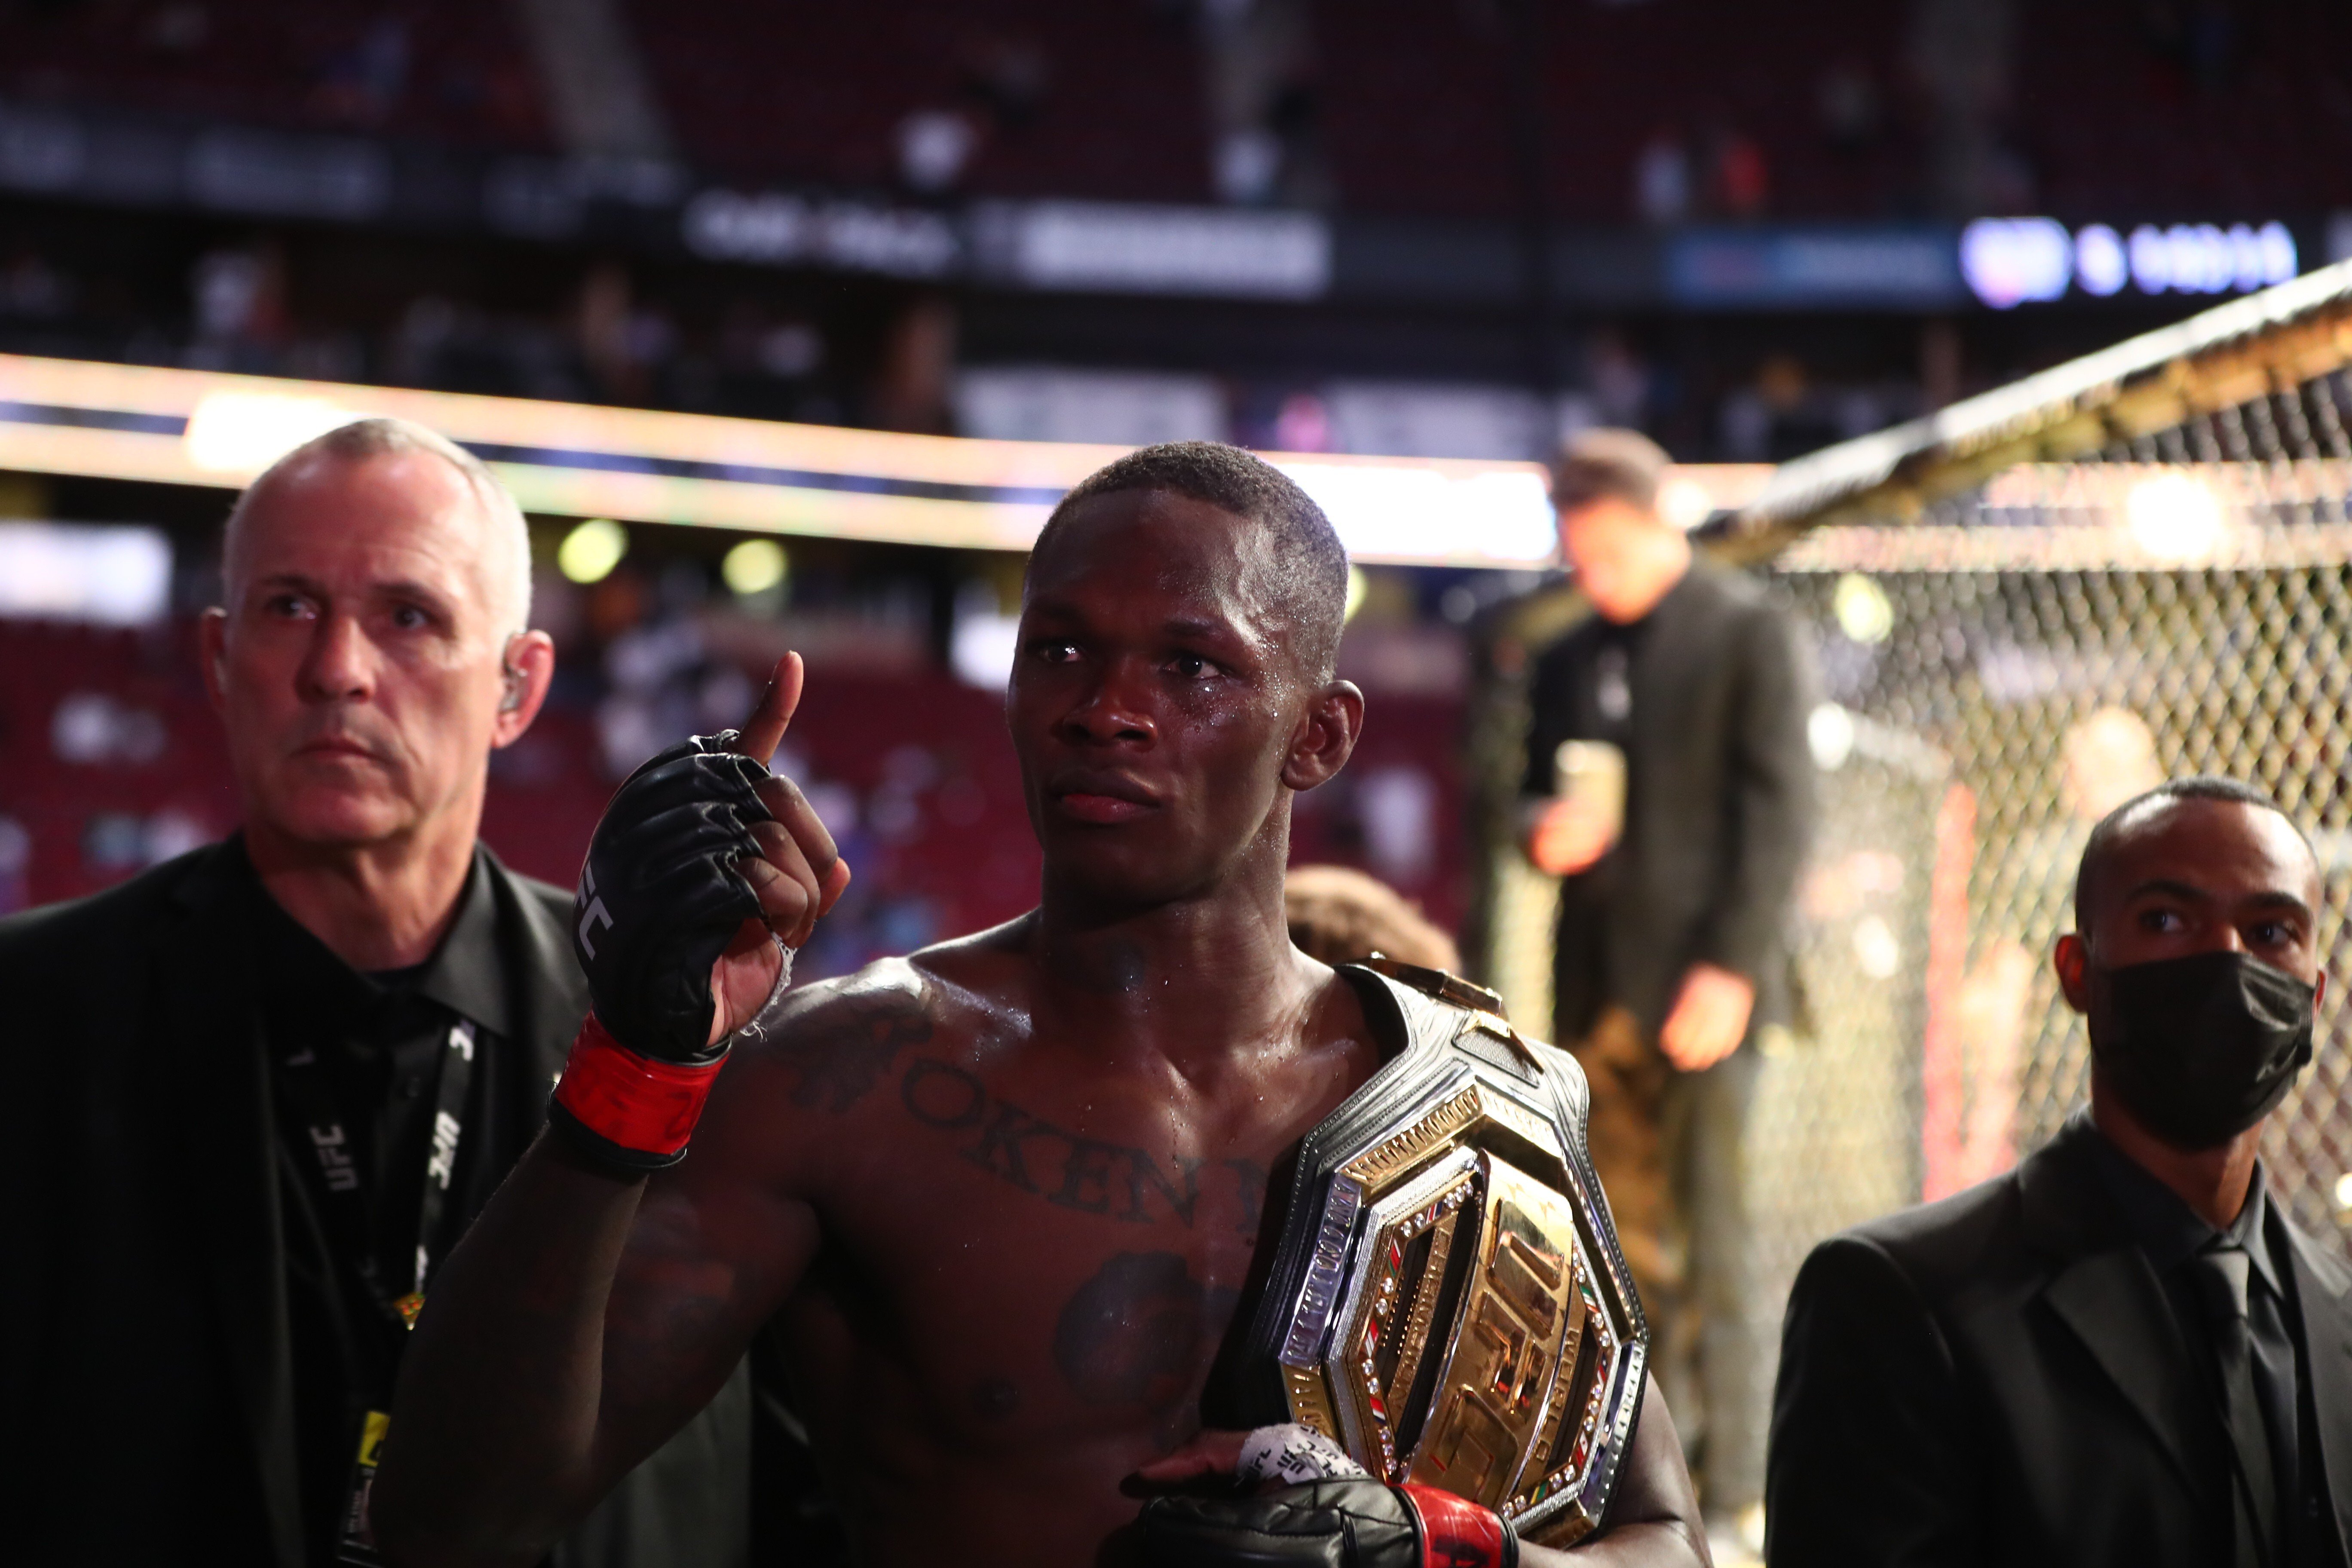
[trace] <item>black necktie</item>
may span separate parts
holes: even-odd
[[[2247,1510],[2263,1562],[2275,1561],[2277,1500],[2269,1436],[2255,1391],[2247,1297],[2251,1259],[2245,1251],[2235,1244],[2222,1243],[2195,1256],[2192,1263],[2207,1310],[2218,1370],[2221,1415],[2234,1452],[2242,1505]]]

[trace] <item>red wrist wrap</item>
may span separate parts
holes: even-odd
[[[674,1156],[686,1147],[724,1058],[690,1067],[644,1058],[617,1042],[591,1012],[575,1038],[553,1099],[585,1128],[622,1149],[658,1156]]]
[[[1515,1568],[1517,1560],[1517,1541],[1507,1523],[1496,1512],[1450,1492],[1416,1483],[1400,1487],[1419,1518],[1423,1568]]]

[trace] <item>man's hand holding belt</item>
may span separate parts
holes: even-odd
[[[1245,1434],[1205,1435],[1188,1448],[1138,1473],[1143,1485],[1178,1485],[1230,1471],[1237,1484],[1260,1489],[1245,1495],[1158,1497],[1147,1504],[1138,1521],[1141,1556],[1148,1568],[1516,1568],[1519,1546],[1511,1524],[1489,1509],[1438,1489],[1416,1485],[1391,1486],[1371,1478],[1334,1444],[1300,1426],[1278,1426]]]
[[[551,1124],[578,1150],[615,1172],[641,1174],[683,1159],[693,1128],[736,1032],[751,1023],[789,981],[791,952],[805,942],[850,879],[829,833],[795,784],[766,769],[797,705],[804,674],[797,654],[787,655],[746,730],[691,739],[654,756],[620,785],[593,834],[577,891],[572,940],[593,1001],[550,1105]]]

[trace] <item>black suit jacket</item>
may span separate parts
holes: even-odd
[[[1592,871],[1562,882],[1554,1025],[1559,1039],[1580,1039],[1607,1005],[1626,1005],[1653,1036],[1688,967],[1712,962],[1757,984],[1759,1024],[1787,1017],[1790,986],[1783,931],[1796,877],[1811,841],[1816,781],[1807,734],[1814,686],[1788,619],[1753,579],[1699,560],[1649,615],[1630,669],[1632,709],[1626,815],[1621,844]],[[1586,738],[1577,720],[1607,627],[1593,616],[1541,654],[1531,677],[1528,793],[1550,794],[1554,752],[1562,740]]]
[[[303,1561],[274,1118],[254,962],[222,846],[183,856],[103,894],[0,921],[0,1145],[9,1159],[0,1237],[0,1555],[25,1565],[232,1562],[291,1568]],[[500,928],[521,938],[508,985],[520,1058],[503,1067],[517,1080],[504,1100],[520,1148],[543,1121],[545,1095],[589,1003],[566,932],[570,894],[509,873],[490,861]],[[688,1429],[680,1444],[700,1465],[649,1463],[629,1485],[704,1497],[714,1447],[748,1466],[748,1392],[737,1391],[732,1434]],[[635,1512],[681,1513],[638,1497]]]
[[[2157,1278],[2085,1157],[2094,1131],[2078,1121],[2013,1171],[1956,1196],[1864,1225],[1820,1246],[1802,1267],[1788,1308],[1768,1464],[1768,1557],[1776,1568],[1968,1568],[1995,1563],[2028,1568],[2206,1568],[2231,1562],[2230,1472],[2224,1440]],[[2291,1258],[2320,1453],[2303,1461],[2324,1467],[2338,1543],[2352,1536],[2352,1277],[2270,1205],[2273,1247]]]

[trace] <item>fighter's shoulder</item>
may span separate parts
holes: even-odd
[[[929,1019],[938,1004],[934,984],[908,959],[893,957],[877,960],[848,974],[797,985],[789,992],[766,1025],[749,1030],[741,1045],[754,1050],[851,1025],[872,1027],[900,1020]]]

